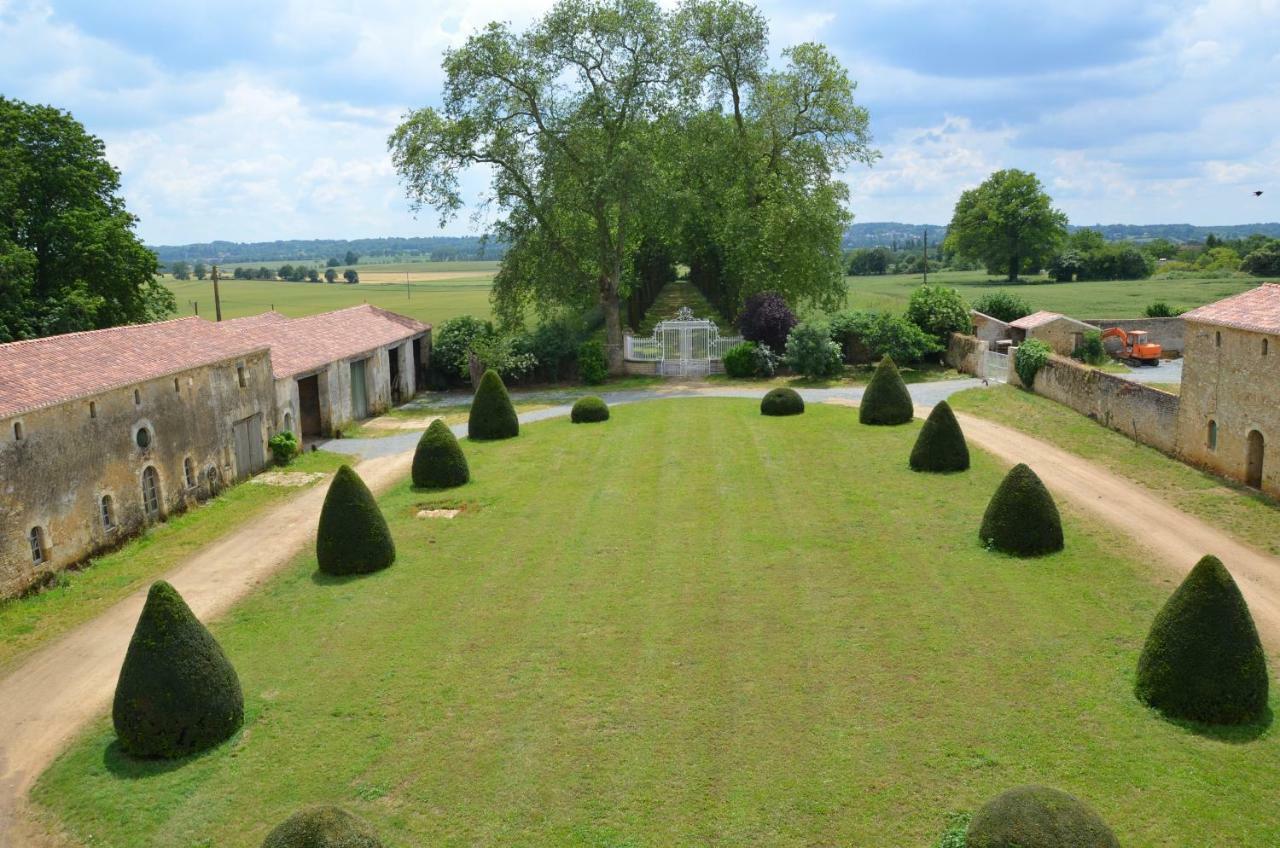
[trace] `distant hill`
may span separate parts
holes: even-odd
[[[1184,224],[1167,224],[1145,225],[1117,224],[1073,225],[1068,228],[1072,231],[1084,228],[1099,230],[1108,241],[1134,241],[1141,242],[1164,238],[1176,242],[1202,242],[1210,234],[1226,239],[1243,238],[1256,233],[1280,239],[1280,222],[1235,225],[1203,226]],[[946,225],[924,225],[893,222],[872,222],[853,224],[846,233],[843,245],[847,249],[882,246],[918,246],[922,241],[927,226],[930,244],[937,244],[946,236]]]
[[[501,259],[506,246],[483,237],[458,237],[438,236],[415,238],[372,238],[345,240],[297,240],[245,243],[222,241],[181,245],[151,246],[161,263],[180,261],[192,262],[241,263],[285,261],[324,261],[331,257],[343,258],[349,250],[359,255],[362,265],[382,261],[427,260],[466,260]]]

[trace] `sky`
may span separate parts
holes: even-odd
[[[872,167],[854,166],[845,175],[856,221],[946,222],[960,193],[1002,167],[1034,171],[1072,223],[1159,223],[1230,224],[1280,219],[1280,0],[1001,2],[762,0],[760,7],[771,23],[771,52],[805,41],[825,42],[851,72],[882,158]],[[103,140],[143,239],[152,244],[479,233],[492,213],[462,214],[442,230],[434,212],[412,213],[389,160],[385,139],[406,111],[440,102],[442,52],[493,19],[524,25],[551,6],[550,0],[221,0],[217,3],[162,0],[0,0],[0,94],[67,109]],[[483,173],[463,181],[473,202],[485,190]]]

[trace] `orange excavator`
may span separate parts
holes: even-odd
[[[1117,338],[1121,344],[1120,357],[1141,364],[1158,365],[1162,354],[1162,348],[1159,344],[1147,341],[1147,331],[1139,330],[1126,331],[1118,327],[1113,327],[1102,331],[1101,337],[1104,342],[1109,338]]]

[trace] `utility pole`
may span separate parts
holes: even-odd
[[[924,259],[923,274],[924,274],[923,283],[927,286],[928,270],[928,265],[929,261],[928,254],[928,231],[927,224],[924,228],[924,248],[923,255]]]
[[[215,302],[216,322],[222,322],[222,313],[220,300],[219,281],[219,270],[217,265],[212,265],[211,272]]]

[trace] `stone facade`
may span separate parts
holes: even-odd
[[[974,329],[973,336],[987,343],[988,349],[997,349],[997,343],[1003,341],[1009,341],[1014,338],[1014,334],[1009,323],[1003,321],[975,310],[969,310]]]
[[[1080,346],[1084,334],[1091,331],[1097,331],[1098,327],[1055,313],[1041,311],[1012,322],[1009,324],[1015,346],[1028,339],[1038,339],[1049,345],[1053,352],[1063,356],[1069,356]]]

